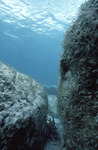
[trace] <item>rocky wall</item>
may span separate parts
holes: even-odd
[[[77,18],[70,27],[64,36],[63,42],[62,47],[63,45],[63,48],[60,61],[59,81],[58,100],[58,108],[61,119],[63,126],[64,142],[64,146],[66,146],[68,150],[97,150],[98,148],[98,142],[97,144],[98,138],[97,130],[98,118],[98,114],[97,110],[98,104],[97,100],[98,96],[98,41],[98,0],[89,0],[82,5]]]

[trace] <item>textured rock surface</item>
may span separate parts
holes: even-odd
[[[12,68],[0,62],[0,150],[28,150],[32,149],[35,150],[40,149],[41,145],[43,145],[44,135],[45,130],[46,126],[47,106],[47,96],[43,89],[41,85],[34,80],[25,75],[22,74],[16,71]]]
[[[63,125],[64,141],[66,146],[71,150],[84,150],[82,149],[89,150],[96,150],[98,149],[97,140],[98,135],[97,134],[97,126],[98,122],[97,107],[98,101],[97,103],[98,91],[97,93],[98,85],[97,87],[98,81],[97,79],[98,75],[98,21],[98,0],[89,0],[89,1],[81,6],[81,11],[80,11],[77,19],[69,29],[64,37],[63,44],[63,49],[60,62],[60,67],[59,86],[58,103],[58,107],[61,118]]]

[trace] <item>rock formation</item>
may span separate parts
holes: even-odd
[[[64,142],[64,146],[66,146],[68,150],[97,150],[98,148],[97,137],[98,137],[97,133],[98,117],[97,111],[97,107],[98,101],[97,103],[98,91],[97,93],[98,85],[97,87],[98,82],[97,78],[98,72],[98,21],[98,0],[88,0],[90,1],[84,3],[81,7],[79,14],[77,18],[73,23],[73,24],[66,33],[64,37],[63,44],[63,50],[61,55],[60,64],[59,84],[58,101],[58,108],[61,119],[63,126]]]
[[[5,65],[1,62],[0,63],[0,150],[36,150],[40,150],[43,145],[43,143],[45,139],[46,124],[47,110],[48,104],[47,100],[47,96],[41,85],[37,82],[29,77],[18,72],[9,66]]]

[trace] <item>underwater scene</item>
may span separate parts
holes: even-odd
[[[97,100],[98,96],[98,0],[0,0],[0,150],[98,150],[97,136],[98,138],[97,132],[98,114],[97,110],[98,104]]]
[[[0,3],[0,60],[7,64],[9,64],[22,73],[26,74],[32,77],[43,84],[43,85],[52,86],[57,86],[58,74],[58,70],[60,55],[62,48],[61,46],[63,38],[64,33],[71,23],[77,12],[77,10],[80,5],[84,0],[78,0],[75,2],[72,0],[68,2],[65,0],[54,0],[50,1],[46,0],[39,1],[41,0],[1,0]]]

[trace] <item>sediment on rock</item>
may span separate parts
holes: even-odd
[[[0,61],[0,150],[30,150],[34,149],[35,150],[40,149],[38,150],[42,149],[45,138],[46,127],[47,111],[48,104],[47,97],[46,93],[40,83],[29,77],[18,72],[9,66],[4,64]]]
[[[98,138],[97,131],[98,117],[97,113],[97,109],[98,101],[97,103],[98,93],[97,91],[98,87],[98,67],[98,13],[98,0],[89,0],[89,1],[83,4],[76,20],[66,33],[64,37],[63,44],[63,50],[61,56],[60,63],[60,67],[58,97],[58,106],[59,114],[60,114],[63,126],[64,142],[64,143],[68,148],[69,149],[74,150],[72,149],[84,150],[82,149],[91,150],[96,150],[98,149],[97,136]]]

